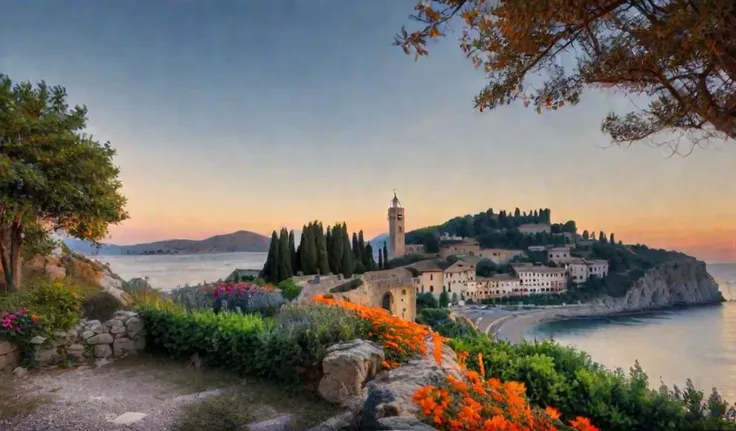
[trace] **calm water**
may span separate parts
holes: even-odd
[[[625,317],[573,320],[543,324],[529,331],[526,338],[535,339],[553,338],[562,344],[576,347],[589,353],[594,360],[610,368],[620,367],[627,370],[637,359],[650,378],[650,385],[658,386],[660,380],[669,385],[675,384],[682,387],[689,376],[696,386],[709,392],[712,387],[717,387],[720,393],[731,402],[736,401],[736,301],[719,306],[701,307],[643,314]],[[736,298],[736,277],[736,264],[708,265],[708,270],[717,280],[725,298]]]
[[[267,253],[255,253],[240,252],[236,253],[228,253],[189,255],[130,256],[95,256],[94,258],[103,262],[109,263],[112,270],[126,280],[136,277],[148,277],[152,286],[167,291],[184,284],[197,284],[207,281],[214,281],[225,278],[235,269],[261,269],[265,262]]]

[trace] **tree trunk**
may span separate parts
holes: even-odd
[[[13,290],[21,290],[22,266],[22,254],[21,254],[23,242],[23,226],[22,222],[14,222],[11,228],[10,235],[11,239],[10,264]]]

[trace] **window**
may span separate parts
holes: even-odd
[[[433,280],[433,274],[430,274],[430,280]]]
[[[430,286],[430,292],[434,292],[434,287],[432,286]]]

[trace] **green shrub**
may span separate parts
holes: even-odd
[[[439,307],[438,301],[432,293],[427,292],[417,294],[416,302],[417,310],[421,310],[426,308],[433,309]]]
[[[321,362],[329,345],[365,336],[367,330],[354,314],[336,307],[329,307],[318,304],[286,305],[276,318],[264,318],[257,314],[224,313],[216,314],[210,311],[188,313],[177,310],[164,310],[141,306],[138,310],[145,321],[147,330],[147,346],[149,350],[180,359],[189,358],[194,352],[204,357],[208,365],[225,368],[241,374],[268,378],[290,383],[297,383],[304,380],[313,381],[321,376]]]
[[[39,324],[45,331],[62,330],[69,330],[78,322],[82,304],[83,298],[76,287],[70,279],[66,278],[59,280],[35,279],[24,286],[24,291],[8,296],[12,297],[7,303],[20,302],[22,306],[27,308],[39,317]]]
[[[85,300],[82,306],[84,316],[89,319],[94,320],[106,321],[112,318],[115,312],[124,308],[123,304],[115,296],[108,292],[100,292],[99,294]]]
[[[486,375],[506,381],[511,380],[519,381],[525,384],[530,401],[540,406],[552,405],[558,408],[566,420],[579,415],[587,417],[600,429],[610,431],[649,430],[735,430],[736,425],[714,416],[726,408],[717,394],[712,395],[707,403],[703,405],[703,393],[694,389],[691,382],[687,382],[685,390],[662,388],[655,390],[649,388],[647,376],[637,362],[626,375],[622,370],[610,371],[593,361],[588,355],[573,348],[561,346],[551,341],[514,345],[504,342],[494,342],[476,330],[471,333],[451,339],[450,344],[455,351],[468,351],[467,367],[479,372],[478,353],[482,354]],[[462,322],[458,322],[452,330],[449,323],[443,323],[444,332],[462,332]]]
[[[278,284],[278,288],[282,290],[282,294],[285,299],[291,301],[297,298],[302,291],[302,287],[297,284],[291,279],[288,279],[283,281]]]

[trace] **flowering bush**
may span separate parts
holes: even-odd
[[[28,313],[28,309],[24,308],[22,310],[12,313],[3,313],[0,319],[0,334],[2,334],[9,338],[15,335],[36,327],[38,324],[39,319],[37,315]]]
[[[383,365],[386,368],[392,368],[413,357],[426,355],[427,351],[425,339],[429,335],[430,331],[428,327],[392,315],[384,309],[364,306],[326,296],[317,296],[313,300],[329,305],[338,306],[354,312],[368,324],[368,338],[384,346],[386,360]]]
[[[215,285],[215,288],[213,294],[215,299],[224,298],[228,300],[232,300],[240,298],[244,296],[250,295],[259,291],[265,291],[270,292],[274,289],[270,286],[261,287],[253,283],[243,282],[245,283],[224,283]]]
[[[445,382],[437,386],[431,385],[424,386],[414,393],[413,400],[420,409],[420,419],[440,430],[463,431],[485,430],[490,431],[502,430],[515,431],[546,431],[561,430],[598,431],[587,418],[579,417],[569,422],[572,428],[565,425],[559,420],[561,414],[555,409],[549,406],[544,410],[532,407],[527,401],[525,395],[526,389],[523,383],[512,381],[503,383],[497,378],[485,379],[484,370],[479,372],[465,370],[465,364],[468,354],[465,352],[458,354],[459,363],[464,372],[464,379],[458,379],[448,374]],[[438,335],[434,340],[436,347],[441,340]],[[441,362],[435,353],[436,362]]]
[[[24,308],[16,312],[8,313],[7,312],[0,314],[0,339],[7,339],[16,343],[21,350],[23,361],[27,363],[33,359],[33,346],[29,341],[39,332],[39,316],[29,313],[28,309]]]

